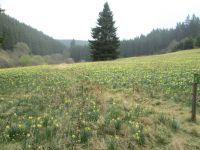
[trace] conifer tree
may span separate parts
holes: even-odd
[[[117,48],[118,48],[120,44],[119,39],[116,34],[117,28],[114,26],[115,22],[114,20],[113,22],[113,16],[112,12],[109,7],[108,3],[107,2],[104,4],[104,8],[103,11],[99,13],[99,17],[97,21],[97,26],[94,28],[92,28],[92,32],[91,32],[93,40],[89,41],[90,46],[91,50],[91,56],[94,61],[103,60],[107,60],[116,59],[118,56]]]

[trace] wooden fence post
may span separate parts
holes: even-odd
[[[192,121],[196,121],[196,108],[197,94],[197,83],[193,83],[193,88],[192,101],[192,118],[191,116]]]

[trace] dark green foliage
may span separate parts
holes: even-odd
[[[182,49],[193,49],[194,48],[194,44],[192,43],[194,43],[192,38],[189,38],[185,40],[184,43],[184,48]]]
[[[120,52],[122,57],[127,57],[143,55],[147,55],[166,52],[171,50],[169,48],[173,49],[172,46],[173,44],[178,42],[179,43],[176,47],[175,50],[189,49],[193,48],[192,44],[192,40],[190,38],[196,38],[196,36],[200,35],[200,22],[199,18],[194,15],[192,17],[188,16],[185,21],[186,22],[178,23],[175,29],[171,28],[172,29],[159,29],[153,30],[148,34],[146,36],[142,35],[132,40],[127,40],[121,41]],[[183,39],[187,39],[185,38],[189,38],[187,41],[183,41]]]
[[[92,37],[94,40],[89,41],[90,47],[92,49],[91,52],[92,59],[95,61],[100,60],[105,60],[116,59],[118,56],[117,48],[120,46],[119,40],[116,34],[117,29],[118,28],[114,27],[115,21],[113,21],[113,16],[112,12],[109,7],[108,3],[107,2],[104,4],[104,8],[103,11],[99,13],[99,17],[97,21],[97,25],[96,27],[92,29]]]
[[[71,42],[74,40],[75,40],[76,45],[80,46],[84,46],[88,45],[88,41],[82,40],[78,40],[72,39],[73,40],[69,39],[61,39],[63,40],[58,40],[65,45],[65,46],[69,48],[71,46]]]
[[[26,25],[4,14],[0,14],[0,37],[3,37],[2,45],[3,49],[7,50],[10,49],[10,50],[14,48],[14,45],[18,42],[23,42],[27,44],[30,49],[31,49],[33,54],[46,55],[46,54],[59,53],[63,52],[66,48],[63,44],[46,35],[41,32]]]
[[[183,50],[192,49],[194,48],[194,42],[192,38],[187,38],[182,40],[175,46],[173,51],[179,50]]]
[[[89,47],[87,45],[83,46],[77,44],[76,40],[73,39],[70,44],[70,50],[69,48],[70,53],[70,57],[74,59],[74,61],[88,61],[90,60],[90,56]]]
[[[171,124],[171,128],[175,131],[177,131],[180,127],[180,125],[178,121],[174,118],[171,120],[170,126]]]
[[[84,129],[80,131],[80,142],[83,143],[89,142],[88,141],[91,136],[91,131],[86,130],[88,129]]]
[[[196,47],[200,47],[200,37],[199,35],[196,39],[195,44]]]
[[[1,36],[0,39],[0,46],[3,41],[3,38]]]
[[[114,140],[110,140],[108,144],[108,146],[107,150],[117,150],[117,144]]]

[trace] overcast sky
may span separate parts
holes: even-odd
[[[0,4],[2,8],[6,9],[6,13],[12,17],[37,29],[54,38],[59,39],[75,39],[86,40],[91,39],[91,28],[96,25],[96,21],[98,17],[99,12],[102,11],[104,3],[107,1],[105,0],[0,0]],[[107,0],[114,15],[114,19],[118,28],[117,32],[120,39],[128,39],[133,38],[142,34],[146,35],[148,33],[154,28],[168,28],[175,27],[177,22],[184,21],[188,14],[195,14],[200,17],[200,0]]]

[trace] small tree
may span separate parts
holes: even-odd
[[[119,44],[119,39],[116,34],[117,28],[114,26],[115,22],[114,20],[113,22],[113,16],[112,12],[109,7],[108,3],[107,2],[104,4],[104,8],[103,11],[99,13],[99,17],[97,21],[97,26],[94,28],[92,28],[92,37],[94,40],[89,41],[90,46],[91,50],[91,56],[94,61],[101,60],[105,60],[116,59],[118,56],[117,48],[119,47],[120,43]]]

